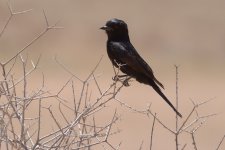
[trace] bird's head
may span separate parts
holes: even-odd
[[[129,41],[128,29],[127,24],[122,20],[116,19],[112,19],[108,21],[107,21],[105,26],[104,26],[99,29],[105,30],[108,36],[109,41],[110,40],[117,41],[127,41],[127,40]]]

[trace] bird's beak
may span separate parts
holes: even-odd
[[[104,26],[99,29],[101,29],[107,31],[111,30],[111,28],[107,26]]]

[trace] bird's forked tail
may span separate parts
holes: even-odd
[[[164,99],[167,103],[174,111],[178,116],[182,118],[181,112],[180,114],[177,110],[169,100],[162,92],[161,89],[157,86],[158,85],[154,83],[154,85],[151,85],[156,92]]]

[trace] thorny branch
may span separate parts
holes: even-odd
[[[79,78],[64,67],[60,65],[66,72],[70,73],[71,77],[59,90],[56,94],[51,94],[46,88],[44,74],[42,74],[42,81],[41,87],[34,91],[27,87],[29,86],[28,78],[31,74],[36,72],[40,61],[40,57],[39,56],[36,62],[29,61],[28,56],[24,57],[22,53],[29,47],[32,45],[51,29],[61,29],[61,27],[56,27],[58,22],[53,25],[50,25],[44,10],[43,13],[47,27],[15,54],[4,62],[0,62],[1,73],[0,82],[0,148],[5,147],[8,149],[75,149],[89,148],[100,145],[108,149],[109,146],[112,149],[119,149],[121,143],[114,147],[110,142],[109,138],[111,135],[119,133],[119,131],[115,131],[113,127],[119,119],[115,110],[113,117],[109,121],[105,120],[105,124],[100,125],[96,124],[96,119],[91,119],[96,115],[105,110],[103,106],[113,99],[109,98],[109,94],[114,98],[120,89],[116,87],[117,83],[113,83],[106,92],[101,92],[99,84],[97,80],[98,74],[96,77],[95,73],[102,59],[102,57],[92,70],[85,80],[79,80]],[[18,12],[14,12],[9,1],[8,5],[10,12],[10,16],[0,32],[0,38],[3,36],[13,16],[29,12],[32,10],[27,10]],[[97,86],[100,93],[98,100],[93,99],[91,96],[90,84]],[[45,133],[42,128],[49,125],[50,122],[45,122],[43,121],[46,117],[53,120],[52,128],[52,132]],[[32,105],[37,105],[38,110],[37,114],[32,117],[27,118]],[[64,98],[63,91],[67,90],[66,86],[71,88],[72,94],[72,100]],[[46,106],[45,101],[51,99],[58,103],[58,111],[55,111],[55,105]],[[76,93],[75,88],[81,88],[74,84],[75,80],[81,81],[83,85],[80,93]],[[22,65],[22,75],[17,73],[14,68],[18,65]],[[59,112],[64,119],[65,120],[59,120],[57,113]],[[49,114],[42,115],[47,110]],[[71,112],[70,116],[64,112]],[[29,62],[31,62],[31,70],[29,67]],[[62,64],[58,60],[57,64]]]

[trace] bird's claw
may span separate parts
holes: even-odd
[[[130,85],[128,81],[129,80],[125,80],[121,83],[126,87],[130,86]]]
[[[112,80],[116,82],[119,81],[125,86],[127,87],[130,86],[129,81],[131,78],[132,77],[125,78],[127,79],[121,79],[125,77],[123,75],[121,76],[117,75],[113,77],[112,76]]]

